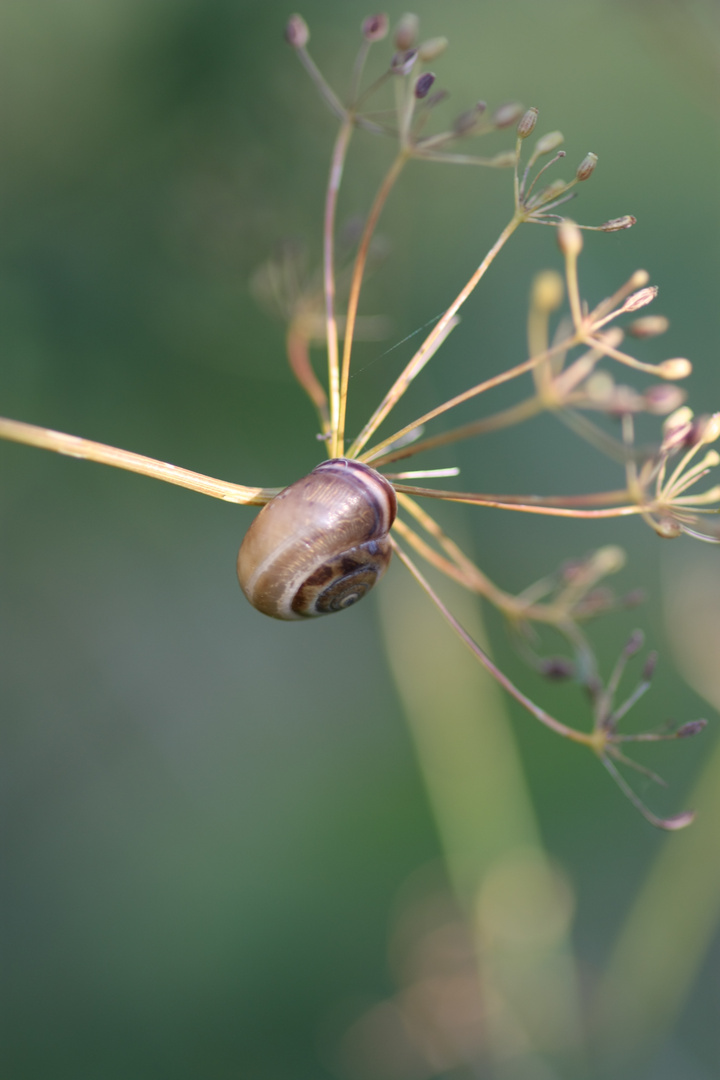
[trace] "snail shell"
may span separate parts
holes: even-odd
[[[341,458],[325,461],[305,477],[285,489],[260,511],[247,533],[240,548],[237,567],[240,586],[251,604],[263,613],[279,619],[292,620],[330,614],[350,606],[362,598],[382,576],[390,562],[391,548],[388,533],[397,513],[396,495],[390,483],[372,468],[355,461]]]

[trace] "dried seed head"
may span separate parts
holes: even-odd
[[[371,42],[375,42],[384,39],[388,32],[389,25],[388,16],[383,13],[369,16],[362,22],[362,32],[364,37]]]
[[[564,137],[560,131],[553,131],[542,136],[538,139],[533,152],[533,157],[538,157],[555,151],[564,141]]]
[[[646,411],[653,415],[664,416],[678,409],[685,398],[685,392],[673,385],[658,384],[647,389],[643,395]]]
[[[645,639],[642,630],[634,630],[623,650],[623,655],[625,658],[629,658],[637,653],[642,648]]]
[[[479,114],[475,108],[464,112],[459,115],[454,122],[453,126],[453,130],[456,135],[463,135],[467,134],[473,130],[477,123]]]
[[[404,52],[396,53],[393,57],[391,63],[391,71],[396,74],[405,75],[409,74],[417,59],[417,50],[411,49]]]
[[[427,72],[417,77],[414,90],[415,96],[418,100],[421,100],[427,96],[435,80],[435,74]]]
[[[286,25],[285,32],[285,40],[294,48],[304,48],[309,40],[310,35],[308,26],[302,16],[295,14],[290,17]]]
[[[394,42],[397,49],[403,51],[411,49],[416,42],[419,28],[419,19],[417,15],[412,13],[405,13],[397,23],[394,34]]]
[[[492,118],[493,125],[497,128],[504,128],[515,124],[520,118],[524,111],[523,106],[519,103],[515,102],[511,102],[499,106],[494,112]]]
[[[524,114],[518,123],[517,128],[517,133],[519,138],[524,139],[528,137],[534,129],[538,118],[538,112],[537,108],[531,107]]]
[[[536,275],[533,281],[532,288],[531,301],[533,308],[546,313],[552,312],[558,309],[562,303],[564,295],[564,284],[562,276],[558,272],[551,270],[547,270]]]
[[[448,39],[444,37],[435,37],[420,44],[418,51],[419,58],[422,62],[429,63],[433,61],[443,53],[445,52],[448,46]]]
[[[669,321],[665,316],[659,315],[651,315],[637,319],[627,327],[627,332],[634,337],[643,339],[658,336],[666,332],[669,326]]]
[[[619,231],[630,228],[636,223],[637,219],[631,215],[626,215],[618,218],[609,220],[599,227],[601,231],[610,232]]]
[[[673,358],[662,362],[656,369],[659,375],[663,378],[670,380],[683,379],[690,375],[692,371],[692,364],[687,358]]]
[[[579,228],[574,222],[567,220],[560,225],[557,230],[557,241],[562,254],[566,256],[577,257],[582,250],[583,244],[582,234]]]
[[[588,179],[594,170],[598,161],[598,156],[591,152],[587,154],[578,167],[576,171],[576,179],[579,181],[584,181]]]
[[[701,732],[707,725],[707,720],[703,719],[699,719],[699,720],[687,722],[679,728],[676,734],[678,738],[684,738],[691,737]]]
[[[539,669],[541,674],[553,680],[560,680],[573,677],[575,670],[574,664],[568,659],[564,657],[552,657],[544,660],[540,663]]]
[[[658,290],[658,286],[650,286],[639,290],[628,297],[622,305],[621,311],[626,312],[632,312],[638,310],[652,302],[656,297]]]
[[[658,656],[657,652],[653,652],[649,653],[644,664],[642,672],[642,682],[649,682],[652,678],[657,664]]]

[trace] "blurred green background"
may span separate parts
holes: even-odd
[[[582,1077],[706,1080],[719,1072],[720,941],[711,934],[716,913],[708,885],[707,933],[678,1000],[630,1051],[590,1050],[587,1068],[519,1052],[514,1061],[468,1056],[465,1065],[423,1057],[363,1072],[360,1056],[336,1051],[346,1029],[399,987],[387,942],[410,882],[427,873],[444,896],[441,837],[388,661],[375,597],[344,617],[297,627],[261,618],[241,598],[233,572],[236,548],[254,513],[141,478],[19,446],[0,445],[4,931],[2,1075],[9,1078],[258,1078]],[[281,35],[288,9],[258,0],[6,0],[0,8],[0,411],[6,415],[131,449],[228,480],[274,486],[289,483],[319,461],[315,416],[286,368],[282,327],[255,306],[247,286],[254,269],[286,238],[306,237],[311,262],[319,259],[322,204],[334,124]],[[655,308],[671,318],[670,333],[644,350],[649,359],[685,354],[695,361],[689,403],[699,411],[718,409],[718,20],[714,3],[620,3],[609,0],[425,0],[416,4],[424,37],[446,34],[452,47],[433,67],[451,93],[448,118],[481,97],[493,104],[516,98],[540,108],[540,131],[562,128],[571,169],[591,149],[601,162],[571,212],[589,224],[632,212],[640,223],[626,234],[588,236],[580,266],[585,296],[598,301],[643,265],[661,291]],[[653,833],[592,760],[511,711],[539,832],[573,902],[579,1011],[593,1015],[593,993],[646,876],[665,847],[691,842]],[[508,173],[412,163],[381,222],[391,253],[363,293],[363,310],[391,317],[390,340],[358,345],[349,430],[357,429],[410,353],[410,343],[377,361],[380,352],[443,311],[504,224],[512,208]],[[665,813],[681,808],[713,750],[716,721],[711,707],[682,681],[663,629],[663,544],[639,522],[569,523],[455,508],[440,514],[490,575],[517,591],[562,562],[605,543],[621,543],[630,555],[620,585],[648,590],[647,606],[599,625],[595,639],[606,671],[632,627],[642,625],[663,661],[636,723],[649,728],[668,715],[712,720],[705,737],[644,758],[673,782],[669,795],[639,787]],[[523,357],[527,298],[533,273],[560,262],[551,230],[525,228],[500,257],[451,339],[399,411],[403,420]],[[548,418],[436,457],[432,464],[460,464],[465,490],[578,492],[617,485],[616,471]],[[343,89],[366,9],[354,0],[306,0],[312,54],[335,87]],[[584,723],[586,706],[575,689],[546,687],[517,661],[498,621],[488,616],[494,655],[522,686],[568,723]],[[360,132],[351,149],[340,217],[364,213],[392,149]],[[707,818],[682,875],[717,866],[720,828]],[[651,955],[675,941],[682,956],[689,912],[676,907],[648,941]],[[682,540],[664,564],[671,581],[694,569],[695,550]],[[393,567],[386,588],[403,605],[403,568]],[[446,633],[428,603],[427,634]]]

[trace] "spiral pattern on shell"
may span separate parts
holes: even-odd
[[[323,462],[308,475],[282,491],[261,510],[245,536],[238,555],[238,576],[241,588],[252,605],[264,613],[283,620],[295,620],[329,614],[345,609],[360,600],[384,574],[392,555],[388,534],[397,512],[396,495],[389,481],[367,465],[340,457]]]

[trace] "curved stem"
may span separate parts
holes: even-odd
[[[402,151],[396,158],[385,177],[376,195],[364,226],[354,265],[347,310],[340,387],[340,395],[336,451],[333,456],[343,456],[345,424],[351,355],[360,293],[371,241],[378,221],[388,197],[407,159],[407,155]]]
[[[351,115],[346,115],[343,120],[333,149],[325,204],[323,242],[324,263],[323,270],[329,381],[330,415],[332,440],[331,447],[331,456],[336,456],[338,415],[339,411],[339,386],[338,333],[335,304],[334,230],[338,195],[349,143],[353,128],[353,121]]]
[[[251,505],[263,505],[271,500],[280,490],[245,486],[223,481],[147,457],[114,447],[29,424],[0,417],[0,438],[53,451],[68,456],[112,466],[154,478],[232,503]]]
[[[638,505],[613,506],[603,509],[577,509],[555,504],[567,502],[562,496],[553,499],[552,503],[548,504],[543,501],[544,497],[529,496],[525,497],[497,497],[473,493],[461,493],[392,483],[397,492],[417,496],[441,499],[445,501],[466,503],[550,516],[581,518],[607,518],[628,516],[646,513],[649,507]],[[604,498],[613,495],[627,496],[627,491],[604,493],[600,496],[590,496],[590,498]],[[582,496],[573,498],[586,498]]]
[[[573,741],[593,747],[595,741],[592,735],[575,730],[561,723],[524,695],[495,664],[455,618],[444,604],[412,561],[391,537],[391,543],[398,556],[428,595],[445,619],[480,662],[503,688],[541,723],[556,733]]]

